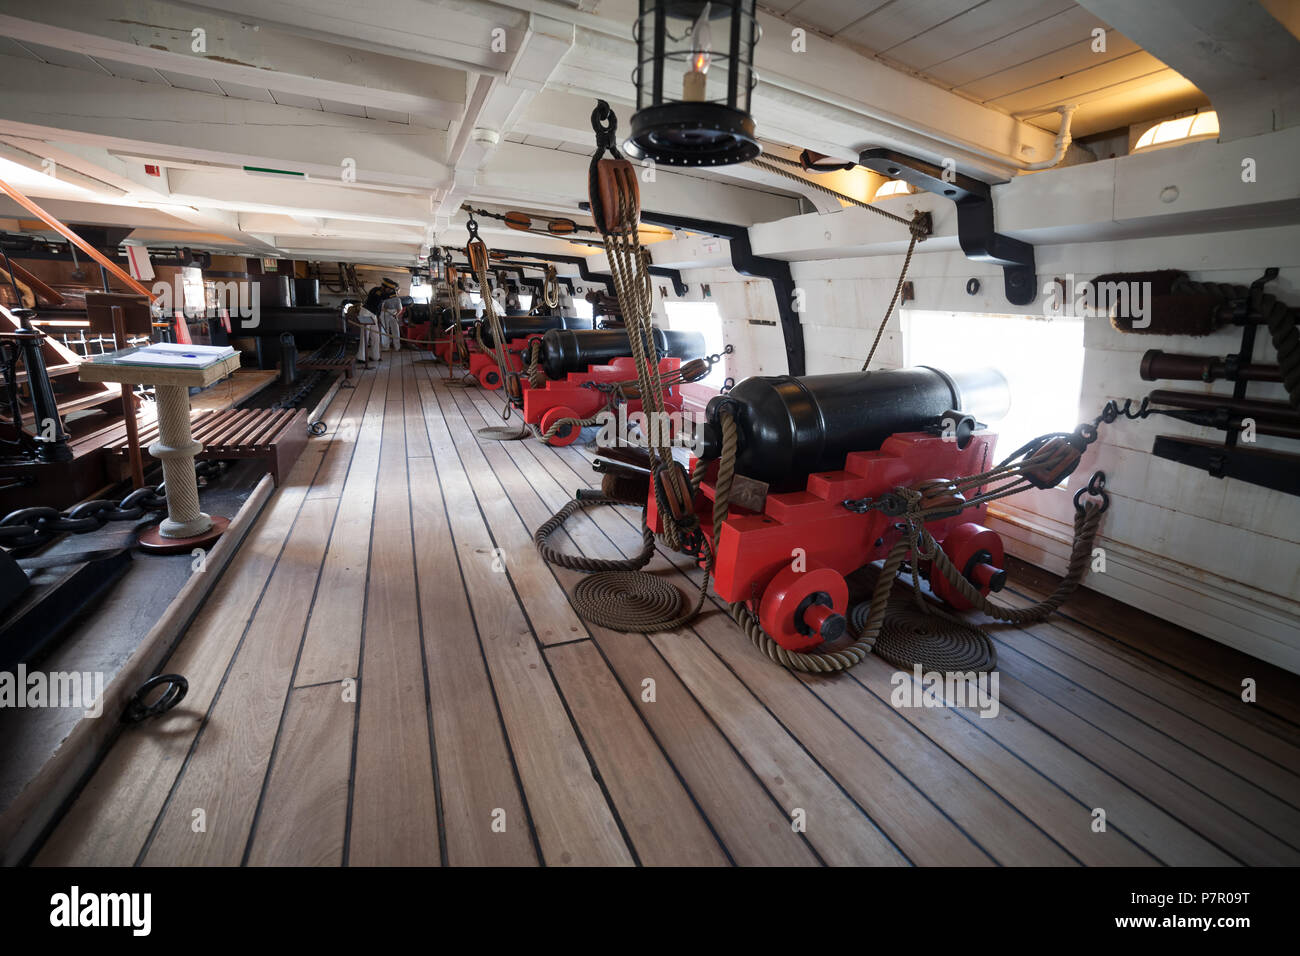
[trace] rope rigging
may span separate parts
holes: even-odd
[[[803,169],[807,168],[803,163],[770,153],[765,158],[749,160],[750,164],[831,196],[839,200],[870,211],[877,215],[908,227],[910,238],[898,280],[886,311],[880,323],[861,370],[867,370],[903,289],[916,244],[929,236],[933,230],[930,213],[918,210],[908,219],[815,181],[796,174],[791,170],[772,163],[780,163]]]
[[[994,666],[996,656],[987,635],[926,601],[921,586],[921,564],[929,562],[931,580],[940,575],[972,606],[999,620],[1022,624],[1048,617],[1078,586],[1086,570],[1099,524],[1109,504],[1101,471],[1075,495],[1074,541],[1066,574],[1051,596],[1028,608],[1010,608],[990,600],[958,569],[925,525],[1033,488],[1052,488],[1074,471],[1101,423],[1151,414],[1144,401],[1138,409],[1111,401],[1094,422],[1081,424],[1074,432],[1044,435],[1026,444],[996,466],[978,474],[896,487],[875,499],[844,500],[845,514],[879,511],[893,518],[900,535],[888,552],[868,602],[854,611],[855,638],[841,647],[837,642],[807,653],[788,650],[766,633],[749,601],[729,602],[730,615],[760,651],[786,668],[809,673],[831,673],[855,666],[881,643],[881,653],[898,663],[923,660],[980,671]],[[672,630],[693,620],[704,607],[715,568],[715,546],[729,513],[740,436],[733,410],[724,404],[715,413],[722,440],[713,492],[711,536],[702,532],[694,505],[707,465],[698,458],[690,476],[674,459],[664,432],[656,428],[646,444],[649,488],[662,523],[662,543],[691,557],[703,572],[694,605],[685,610],[679,589],[642,570],[655,555],[656,537],[642,509],[642,549],[629,557],[605,559],[562,553],[548,540],[573,514],[594,506],[636,503],[624,494],[581,492],[535,531],[534,544],[546,562],[588,574],[570,596],[577,614],[594,623],[622,631],[653,632]],[[635,173],[614,144],[616,118],[602,100],[591,114],[597,144],[589,169],[591,212],[604,242],[638,373],[636,381],[607,386],[611,399],[629,397],[632,384],[648,417],[664,411],[663,387],[684,380],[694,370],[664,376],[650,335],[653,294],[647,269],[649,258],[638,238],[639,198]],[[911,238],[895,290],[862,370],[866,370],[901,293],[914,248],[930,233],[929,214],[917,212],[910,221],[799,177],[770,163],[752,161],[755,165],[808,184],[907,226]],[[892,589],[902,571],[910,573],[915,611],[897,615],[885,631]],[[527,348],[529,378],[538,374],[539,344],[534,340]],[[635,488],[637,482],[604,482],[601,491]],[[947,624],[921,624],[915,614]]]

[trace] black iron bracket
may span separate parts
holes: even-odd
[[[642,210],[641,221],[648,224],[708,235],[728,240],[733,270],[743,276],[766,279],[772,281],[787,354],[788,375],[798,376],[805,375],[806,364],[802,325],[794,308],[795,286],[788,261],[757,256],[753,254],[748,227],[732,224],[661,213],[647,212]]]
[[[859,154],[859,164],[891,179],[900,179],[922,190],[953,200],[957,208],[959,245],[968,259],[993,263],[1003,267],[1006,298],[1013,304],[1023,306],[1033,302],[1038,293],[1033,245],[996,233],[994,222],[994,209],[990,185],[962,174],[948,171],[926,161],[883,148],[870,148]]]
[[[491,269],[515,272],[519,274],[521,284],[527,285],[531,288],[540,288],[544,281],[542,277],[528,278],[523,275],[524,270],[533,270],[545,268],[542,264],[530,262],[515,262],[496,260],[491,263]],[[574,286],[572,278],[565,276],[557,276],[555,280],[572,294]],[[473,271],[467,262],[461,263],[452,262],[451,265],[469,275],[473,275]]]
[[[592,272],[587,265],[585,257],[560,254],[547,252],[543,253],[504,249],[497,249],[493,251],[509,256],[519,258],[531,258],[551,262],[559,262],[577,265],[580,277],[587,281],[604,285],[609,295],[613,296],[617,294],[614,280],[611,274]]]

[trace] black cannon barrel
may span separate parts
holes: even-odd
[[[507,342],[515,339],[544,333],[549,330],[563,327],[563,316],[536,316],[521,315],[517,316],[499,316],[502,331]],[[492,348],[495,344],[491,324],[482,320],[482,337],[485,344]]]
[[[433,311],[427,302],[412,302],[404,306],[404,317],[407,322],[413,324],[422,324],[430,321],[433,313]]]
[[[591,329],[592,320],[575,317],[567,317],[556,314],[548,315],[525,315],[499,316],[502,330],[507,342],[534,335],[541,335],[552,329]],[[494,343],[490,324],[483,320],[483,341],[489,347],[493,347]]]
[[[591,365],[607,364],[614,358],[631,356],[632,352],[627,330],[580,330],[556,329],[547,332],[543,338],[541,363],[548,378],[559,379],[570,373],[583,373]],[[670,357],[684,359],[697,358],[705,353],[704,337],[700,333],[652,328],[656,348],[661,358]]]
[[[711,400],[708,411],[709,422],[703,429],[701,457],[712,458],[721,454],[721,435],[716,412],[725,402],[732,407],[738,426],[737,472],[769,483],[775,491],[796,487],[811,473],[841,469],[849,452],[876,450],[892,434],[918,431],[937,422],[951,409],[986,421],[1003,416],[1010,402],[1006,379],[993,368],[952,374],[925,366],[901,369],[802,376],[751,377],[740,382],[728,394]]]

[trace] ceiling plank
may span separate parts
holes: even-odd
[[[174,86],[220,93],[216,84],[226,82],[256,89],[270,89],[293,97],[320,98],[412,114],[445,121],[459,116],[465,102],[465,76],[459,71],[271,30],[155,0],[62,0],[57,5],[39,0],[6,0],[4,15],[0,15],[0,35],[64,51],[64,56],[88,56],[163,72]],[[203,30],[201,50],[196,51],[196,30]],[[87,68],[94,64],[62,63]]]
[[[1209,97],[1219,114],[1222,142],[1300,124],[1300,40],[1255,0],[1240,0],[1226,4],[1220,0],[1145,0],[1140,5],[1116,0],[1081,0],[1081,5],[1126,34],[1146,50],[1183,75]]]

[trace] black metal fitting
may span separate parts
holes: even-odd
[[[187,694],[189,685],[186,678],[178,674],[161,674],[148,679],[129,699],[121,719],[123,723],[131,724],[138,723],[150,717],[159,715],[175,707]],[[152,704],[145,704],[144,700],[147,694],[156,687],[162,685],[168,686],[162,695]]]

